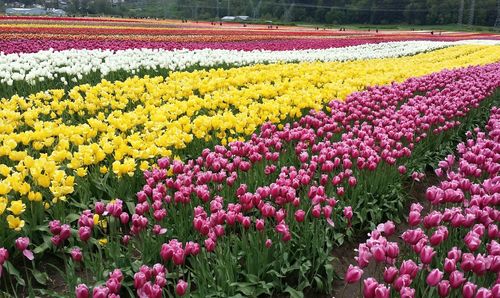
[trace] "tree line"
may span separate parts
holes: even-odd
[[[106,14],[136,17],[156,17],[177,18],[199,20],[214,20],[227,15],[246,15],[259,20],[268,20],[286,22],[302,22],[326,24],[371,24],[375,25],[396,24],[425,25],[436,25],[461,23],[474,25],[493,26],[498,16],[500,0],[123,0],[69,0],[67,9],[70,13],[81,14]],[[43,0],[16,0],[28,4],[38,1],[49,2]],[[57,5],[58,1],[54,0],[53,2]]]
[[[274,20],[288,22],[304,22],[334,24],[407,24],[424,25],[453,24],[460,21],[465,24],[469,23],[476,25],[493,26],[497,17],[497,0],[377,0],[267,0],[210,0],[206,1],[194,0],[173,0],[170,13],[176,13],[181,17],[189,18],[230,15],[247,15],[254,18]]]

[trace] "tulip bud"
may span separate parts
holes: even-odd
[[[437,285],[441,280],[443,276],[443,274],[440,270],[436,269],[433,269],[428,275],[426,279],[427,284],[432,287]]]
[[[115,293],[118,294],[120,290],[121,286],[120,282],[117,279],[113,278],[109,278],[106,282],[106,286],[109,290],[111,293]]]
[[[185,295],[185,294],[187,290],[188,284],[183,280],[179,280],[176,286],[176,291],[177,295],[181,296]]]
[[[215,243],[211,238],[209,238],[204,241],[205,247],[207,251],[207,252],[211,252],[215,250],[216,245],[216,241]]]
[[[403,287],[400,292],[400,297],[403,298],[414,298],[415,296],[415,289],[407,287]]]
[[[383,278],[386,283],[388,284],[392,284],[396,278],[398,274],[398,269],[395,267],[388,267],[390,268],[385,268],[385,270],[383,274]]]
[[[75,288],[75,292],[76,298],[88,298],[89,296],[89,291],[88,287],[84,284],[80,284]]]
[[[379,285],[377,281],[373,278],[368,278],[363,281],[363,294],[365,298],[374,298],[375,296],[375,290],[378,286]]]
[[[300,209],[295,212],[295,220],[298,222],[303,222],[305,218],[305,211]]]
[[[437,287],[438,289],[438,293],[440,297],[446,297],[449,295],[450,291],[450,282],[446,280],[441,280],[443,281],[440,281]]]
[[[347,283],[354,283],[360,280],[361,277],[364,271],[357,266],[355,266],[349,265],[349,267],[346,273],[344,280]]]
[[[90,239],[92,233],[91,228],[86,226],[83,226],[79,228],[78,232],[79,238],[83,241],[88,241],[86,240]]]
[[[478,298],[491,298],[492,296],[492,294],[490,290],[485,288],[480,288],[477,292],[475,297]]]
[[[466,282],[463,287],[462,290],[462,294],[464,298],[473,298],[474,296],[474,294],[478,286],[470,282]]]
[[[81,262],[83,257],[81,249],[77,247],[76,247],[72,249],[70,253],[71,254],[71,258],[76,262]]]
[[[390,288],[387,287],[382,284],[380,284],[375,288],[374,297],[377,298],[389,298],[390,296]]]
[[[95,205],[95,213],[99,215],[102,215],[104,213],[105,209],[105,204],[102,202],[96,202]]]
[[[464,282],[466,279],[464,278],[464,274],[460,271],[456,270],[452,272],[451,271],[449,278],[451,287],[455,289],[460,287]]]
[[[432,260],[432,259],[436,253],[433,248],[429,246],[425,246],[421,251],[420,254],[420,258],[423,264],[430,264]]]
[[[107,298],[107,297],[109,293],[109,289],[107,287],[101,286],[97,286],[99,287],[94,287],[93,292],[93,298]]]
[[[126,212],[122,212],[119,217],[120,218],[120,222],[125,225],[129,222],[129,214]]]
[[[265,227],[265,223],[263,219],[257,219],[255,224],[257,232],[258,231],[263,231]]]

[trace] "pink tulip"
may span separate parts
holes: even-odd
[[[404,175],[405,174],[407,170],[405,166],[403,165],[402,165],[398,167],[398,172],[402,175]]]
[[[384,262],[386,259],[386,253],[385,248],[380,245],[375,245],[371,247],[370,251],[376,262]]]
[[[15,245],[17,249],[21,251],[26,258],[31,261],[34,259],[34,256],[32,251],[28,249],[28,245],[30,244],[30,239],[27,237],[20,237],[15,240]]]
[[[415,296],[415,289],[407,287],[405,287],[401,289],[400,293],[400,297],[403,298],[414,298]]]
[[[209,238],[204,241],[205,247],[207,251],[208,252],[212,252],[214,251],[216,246],[216,242],[214,241],[210,238]]]
[[[305,218],[305,211],[300,209],[296,211],[294,215],[295,216],[295,220],[298,222],[303,222]]]
[[[61,222],[58,220],[53,220],[49,222],[49,226],[50,232],[54,235],[58,235],[60,233],[61,229]]]
[[[375,290],[378,286],[379,285],[377,281],[373,278],[368,278],[363,281],[363,294],[365,298],[374,298],[375,296]]]
[[[398,257],[399,255],[400,250],[399,249],[399,245],[395,242],[388,242],[386,246],[386,255],[390,258],[394,259]]]
[[[0,278],[2,275],[3,267],[4,263],[8,260],[9,256],[9,254],[8,250],[2,247],[0,249]]]
[[[464,274],[460,271],[456,270],[452,272],[451,271],[449,278],[451,287],[455,289],[460,287],[465,281]]]
[[[142,272],[138,272],[134,274],[134,285],[135,289],[139,289],[143,287],[143,286],[147,281],[146,275]]]
[[[419,270],[418,265],[417,267],[416,263],[411,260],[406,260],[402,262],[399,272],[400,270],[400,275],[402,275],[406,274],[410,275],[412,279],[415,278]]]
[[[438,293],[440,297],[447,297],[450,293],[450,282],[446,280],[441,280],[443,281],[440,281],[437,287],[438,289]]]
[[[106,282],[106,286],[112,294],[113,293],[118,294],[120,290],[121,286],[121,282],[114,278],[109,278]]]
[[[343,211],[344,217],[350,222],[353,216],[352,206],[348,206],[343,209]]]
[[[263,231],[265,226],[264,220],[262,219],[257,219],[255,224],[257,232],[258,231]]]
[[[462,294],[464,298],[473,298],[476,290],[478,286],[470,282],[466,282],[463,287],[462,290]]]
[[[75,288],[75,292],[76,298],[88,298],[89,296],[89,291],[88,287],[84,284],[80,284]]]
[[[470,253],[463,253],[462,256],[461,267],[465,272],[470,271],[473,269],[474,265],[475,257]]]
[[[396,291],[400,291],[404,288],[409,286],[412,282],[410,275],[406,274],[402,274],[404,275],[401,275],[397,278],[395,280],[393,284],[394,288]]]
[[[101,286],[97,286],[99,287],[94,287],[93,292],[93,298],[107,298],[109,293],[109,289],[107,287]]]
[[[355,266],[349,265],[349,267],[347,271],[344,279],[346,283],[354,283],[359,281],[364,271],[357,266]]]
[[[179,280],[176,286],[176,291],[177,295],[181,296],[185,295],[186,291],[187,291],[188,285],[183,279]]]
[[[83,241],[87,241],[91,237],[92,233],[91,228],[87,226],[82,226],[84,227],[80,227],[78,231],[79,238]]]
[[[389,288],[382,284],[380,284],[375,288],[374,297],[377,298],[386,298],[390,297],[390,288]]]
[[[270,248],[272,245],[272,240],[271,239],[267,239],[265,242],[265,244],[266,248]]]
[[[386,237],[388,237],[394,234],[396,229],[395,224],[391,221],[387,221],[387,222],[383,224],[383,231]]]
[[[113,278],[119,281],[120,282],[122,281],[124,277],[123,274],[120,269],[115,269],[110,273],[109,277],[112,278]]]
[[[397,268],[395,267],[388,267],[390,268],[385,268],[383,275],[383,278],[386,283],[389,284],[393,283],[397,276],[399,272]]]
[[[478,298],[493,298],[490,290],[485,288],[480,288],[477,292],[475,297]]]
[[[120,218],[120,222],[124,225],[125,225],[129,222],[129,218],[130,218],[128,213],[126,212],[122,212],[119,217]]]
[[[429,246],[426,246],[421,250],[420,255],[421,262],[424,264],[430,264],[432,260],[436,253],[433,248]]]
[[[70,252],[72,260],[76,262],[81,262],[83,257],[83,255],[81,249],[77,247],[74,247]]]
[[[500,297],[500,284],[498,283],[496,283],[491,289],[491,293],[493,298],[495,298]]]
[[[455,259],[453,260],[458,261],[461,257],[462,253],[461,250],[457,249],[457,247],[454,247],[448,252],[447,257],[450,259]]]
[[[429,286],[435,286],[440,282],[443,277],[443,273],[439,270],[437,269],[433,269],[427,276],[426,281]]]
[[[105,204],[102,202],[97,202],[95,203],[95,207],[94,209],[96,214],[101,215],[105,212]]]

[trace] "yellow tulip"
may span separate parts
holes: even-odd
[[[8,203],[8,199],[5,197],[0,197],[0,214],[1,216],[4,212]]]
[[[26,205],[21,201],[23,200],[18,200],[14,201],[11,201],[10,207],[6,209],[8,210],[13,214],[17,216],[21,214],[25,211],[26,207]]]
[[[20,219],[19,217],[16,217],[12,215],[8,215],[7,217],[7,221],[10,229],[12,229],[16,231],[20,231],[24,226],[25,225],[25,221]]]

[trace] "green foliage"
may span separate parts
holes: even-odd
[[[151,0],[147,1],[141,0],[133,0],[125,4],[129,7],[141,6],[140,16],[165,17],[192,19],[214,19],[227,15],[247,15],[255,19],[288,22],[300,22],[338,24],[355,23],[380,25],[387,24],[398,24],[433,25],[457,23],[460,5],[460,1],[454,0],[250,0],[210,0],[206,1],[198,0]],[[476,1],[475,10],[475,18],[473,24],[488,26],[493,26],[496,16],[496,0],[491,0]],[[464,22],[467,23],[471,0],[464,0]]]

